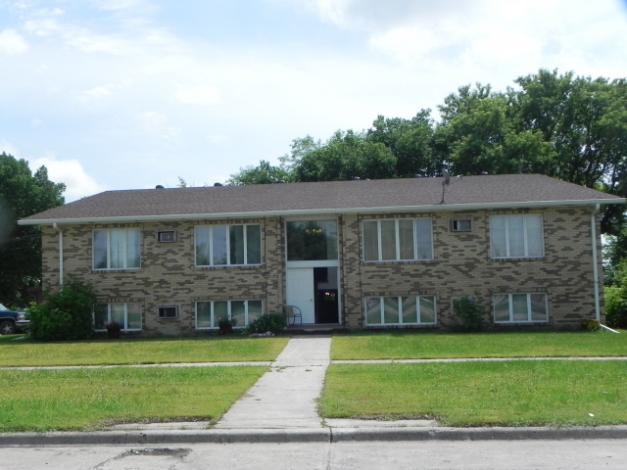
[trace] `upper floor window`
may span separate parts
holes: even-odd
[[[261,264],[261,230],[258,224],[248,225],[229,225],[195,226],[195,262],[196,266],[249,265],[254,264]]]
[[[543,229],[543,225],[542,216],[538,214],[532,214],[528,215],[513,215],[491,216],[490,219],[491,258],[535,258],[544,256]]]
[[[308,221],[288,221],[286,225],[287,239],[287,261],[305,261],[338,260],[337,232],[337,222],[332,220],[310,220]]]
[[[364,261],[371,261],[433,260],[432,226],[431,219],[427,218],[417,219],[388,219],[368,221],[363,222]]]
[[[106,230],[93,230],[93,269],[98,270],[121,269],[135,269],[140,268],[140,229],[106,229]]]

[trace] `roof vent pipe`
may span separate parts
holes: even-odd
[[[224,185],[221,183],[217,182],[212,186],[217,187],[221,187]]]
[[[164,189],[164,186],[162,185],[156,185],[155,189]]]

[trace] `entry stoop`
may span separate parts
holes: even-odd
[[[348,333],[349,330],[344,326],[338,323],[334,323],[330,324],[308,324],[302,325],[298,324],[294,325],[288,325],[285,332],[292,335],[318,335],[340,333]]]

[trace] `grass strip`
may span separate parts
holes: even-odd
[[[131,368],[21,371],[0,371],[0,388],[2,392],[0,403],[0,432],[72,430],[96,430],[113,423],[205,420],[216,421],[266,371],[267,367],[229,367],[152,368],[146,369]]]
[[[290,339],[287,337],[250,338],[246,337],[204,337],[202,338],[161,338],[157,339],[139,338],[115,340],[101,339],[88,341],[47,343],[34,342],[29,340],[0,342],[0,366],[42,366],[65,365],[114,365],[137,364],[198,362],[273,361]]]
[[[320,402],[320,414],[326,418],[401,419],[436,418],[444,425],[457,426],[484,426],[488,425],[523,426],[607,425],[627,423],[627,363],[622,361],[531,361],[478,362],[463,363],[331,365],[327,372],[324,390]]]
[[[529,332],[452,333],[422,332],[365,332],[333,337],[331,355],[333,360],[448,358],[510,357],[548,357],[627,356],[627,332],[616,334],[601,332]]]

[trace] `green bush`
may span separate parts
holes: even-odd
[[[72,280],[56,292],[47,294],[44,304],[32,305],[29,310],[30,328],[30,334],[33,339],[44,341],[57,341],[80,340],[92,338],[94,333],[93,314],[93,309],[96,302],[96,294],[94,288],[75,279]]]
[[[285,314],[281,313],[271,313],[269,314],[265,314],[252,322],[245,331],[248,334],[262,334],[268,332],[268,331],[274,334],[279,334],[284,330],[287,325],[287,320]]]
[[[606,320],[608,326],[615,328],[627,328],[627,286],[620,287],[604,287]]]
[[[459,320],[458,328],[464,331],[479,331],[485,329],[485,311],[483,306],[479,305],[473,297],[468,296],[464,296],[454,300],[453,303],[454,311]]]

